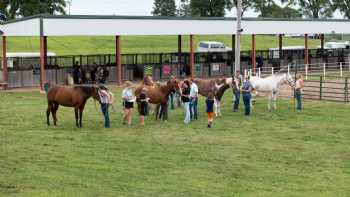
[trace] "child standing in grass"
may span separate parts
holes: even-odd
[[[147,89],[144,87],[141,91],[141,93],[139,97],[141,105],[140,106],[140,112],[139,110],[140,116],[140,124],[143,125],[144,125],[145,121],[145,116],[147,115],[148,105],[149,98],[146,97],[146,93]]]
[[[214,116],[213,110],[214,102],[214,97],[211,95],[207,97],[206,102],[206,110],[208,117],[208,128],[211,128],[213,122]]]

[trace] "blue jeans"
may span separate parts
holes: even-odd
[[[295,95],[295,97],[297,101],[297,108],[296,106],[297,110],[302,110],[302,94],[300,90],[296,90]]]
[[[245,115],[248,115],[246,116],[250,115],[250,106],[251,94],[249,93],[243,93],[243,100],[245,108]]]
[[[235,98],[234,103],[233,110],[236,111],[238,110],[240,99],[240,91],[239,90],[235,90],[234,93]]]
[[[190,101],[191,99],[190,104],[190,115],[191,119],[198,119],[198,108],[197,110],[198,102],[198,98],[191,98]]]
[[[184,102],[183,105],[184,103],[185,116],[184,123],[187,124],[191,121],[190,112],[190,102]]]
[[[109,104],[107,103],[101,103],[101,108],[104,118],[104,126],[105,128],[109,128],[110,126],[109,114],[108,112]]]

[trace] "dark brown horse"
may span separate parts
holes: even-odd
[[[57,119],[56,115],[59,105],[66,107],[74,107],[75,111],[76,126],[82,128],[82,118],[85,105],[87,100],[91,97],[100,102],[99,94],[98,92],[99,88],[92,86],[76,86],[72,87],[66,86],[55,86],[50,88],[47,95],[48,106],[47,111],[47,124],[50,125],[50,119],[49,121],[50,112],[52,113],[54,125],[56,126]]]
[[[141,105],[139,97],[141,91],[145,86],[146,90],[146,97],[150,99],[149,103],[162,106],[161,107],[161,111],[159,116],[163,117],[163,120],[167,120],[167,110],[169,94],[172,92],[181,92],[180,86],[180,82],[176,79],[171,79],[164,85],[158,85],[156,84],[151,86],[142,84],[138,87],[137,87],[135,91],[135,95],[137,99],[138,106],[139,110]]]
[[[215,99],[215,112],[216,116],[221,116],[221,101],[222,97],[227,89],[230,87],[231,83],[226,79],[196,79],[192,80],[197,84],[199,90],[199,94],[206,97],[211,97],[209,96],[214,95]]]

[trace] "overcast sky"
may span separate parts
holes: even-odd
[[[131,15],[144,16],[151,15],[154,0],[72,0],[71,9],[71,14],[84,15]],[[252,11],[245,12],[245,17],[255,17],[258,15]],[[227,16],[232,16],[236,15],[234,10],[227,13]],[[340,14],[336,13],[334,18],[342,18]],[[175,0],[178,5],[181,0]],[[68,6],[67,8],[67,14],[68,12]]]

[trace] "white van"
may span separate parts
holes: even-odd
[[[198,52],[223,52],[232,51],[232,48],[227,47],[226,48],[224,44],[220,42],[210,41],[201,41],[197,49]]]

